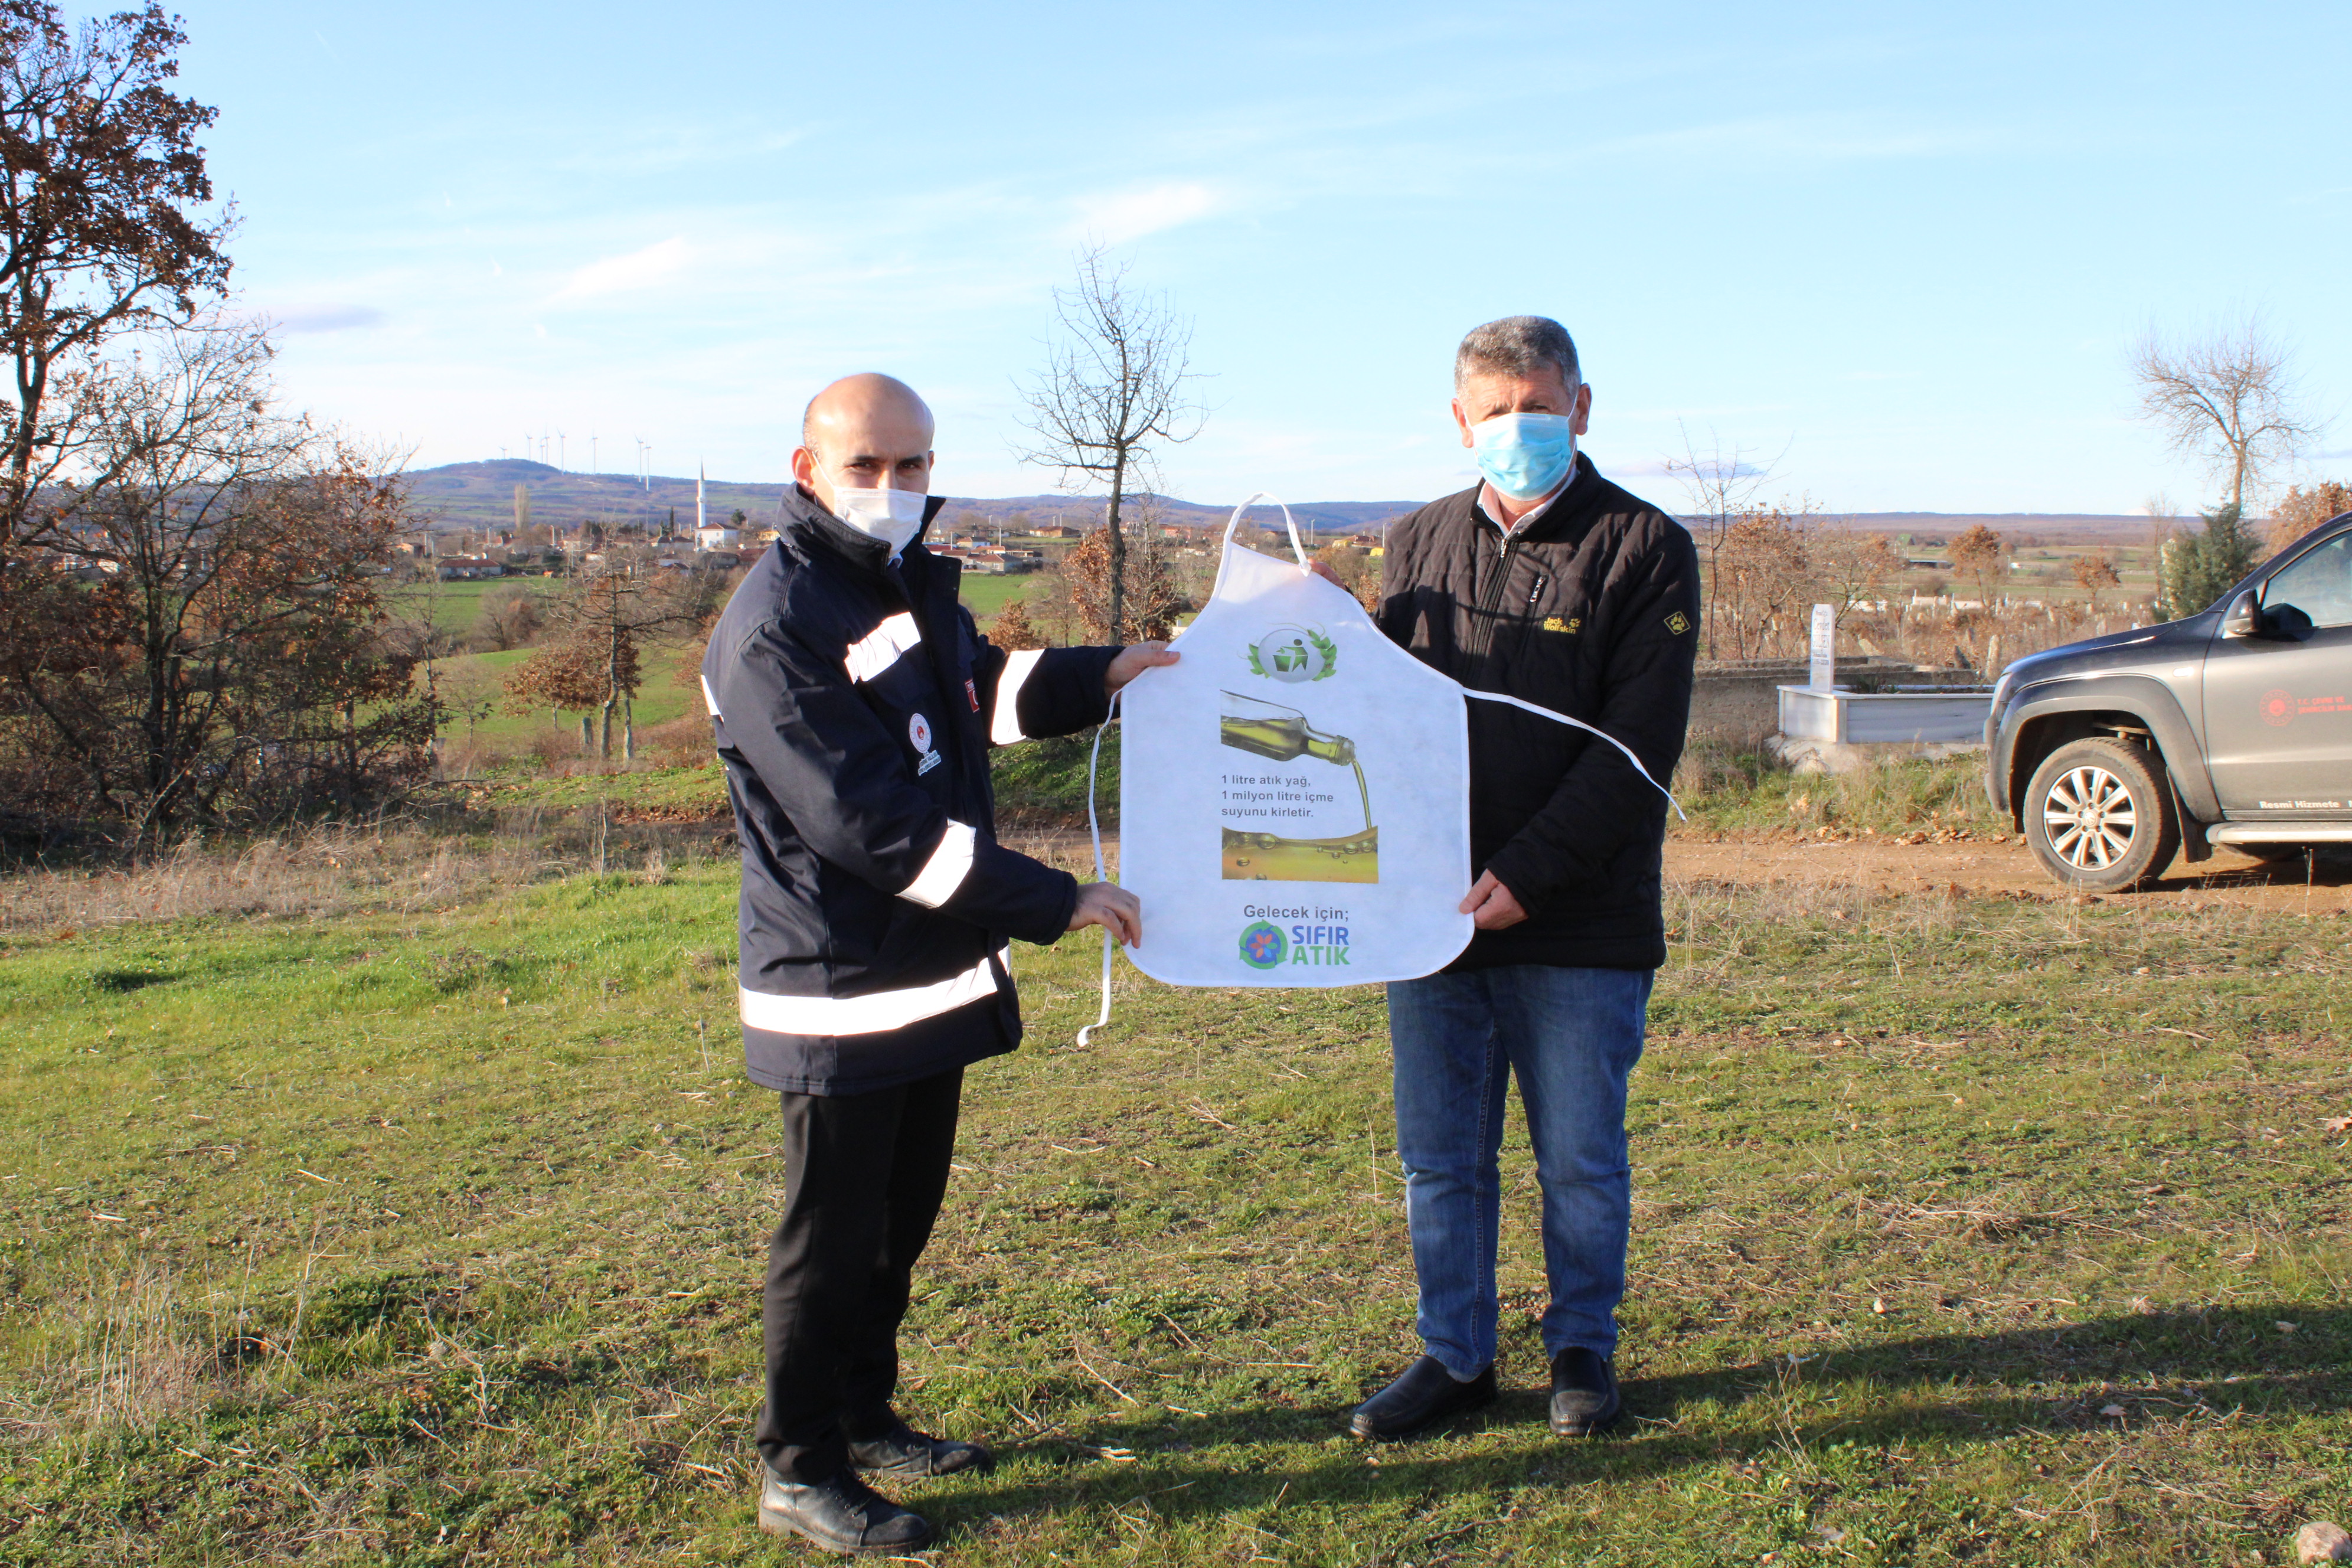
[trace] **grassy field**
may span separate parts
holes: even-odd
[[[1772,764],[1759,752],[1702,742],[1688,752],[1672,784],[1689,818],[1675,831],[1720,832],[1797,827],[1829,833],[1886,835],[1948,829],[1974,834],[2007,833],[2008,818],[1991,808],[1983,791],[1980,759],[1902,760],[1850,775],[1798,775]],[[698,802],[715,813],[725,808],[724,779],[715,763],[697,766],[559,777],[520,777],[504,780],[482,799],[500,805],[575,807],[604,802],[613,809],[673,812]],[[1003,749],[992,753],[993,780],[1001,825],[1013,828],[1083,826],[1086,819],[1091,731],[1079,735]],[[1103,738],[1096,793],[1097,808],[1107,829],[1118,823],[1120,742],[1116,727]]]
[[[1001,1469],[912,1493],[948,1533],[938,1562],[1199,1563],[2277,1563],[2296,1521],[2352,1510],[2343,1444],[2352,1389],[2345,1122],[2352,1094],[2336,1016],[2352,955],[2340,921],[1828,891],[1749,893],[1699,884],[1669,890],[1674,942],[1634,1092],[1637,1217],[1623,1361],[1633,1418],[1617,1439],[1564,1445],[1543,1432],[1534,1179],[1517,1119],[1506,1163],[1504,1402],[1486,1416],[1414,1445],[1370,1450],[1335,1435],[1347,1409],[1414,1349],[1378,993],[1213,993],[1123,980],[1114,1026],[1084,1052],[1070,1040],[1092,1009],[1093,946],[1017,950],[1031,1044],[972,1072],[955,1187],[906,1335],[908,1414],[1001,1447]],[[748,1500],[761,1247],[780,1194],[772,1100],[740,1079],[730,1023],[733,868],[685,840],[596,874],[551,862],[438,910],[168,922],[18,936],[0,955],[0,1007],[11,1021],[0,1117],[0,1191],[14,1225],[0,1274],[0,1563],[801,1562],[812,1553],[754,1535]]]
[[[521,586],[551,599],[562,591],[560,580],[535,576],[460,582],[409,584],[393,590],[387,596],[395,610],[404,615],[422,615],[429,609],[434,625],[443,630],[463,637],[478,621],[485,596],[492,592]],[[1040,574],[993,575],[968,573],[962,578],[961,598],[984,626],[1013,597],[1022,596],[1048,580]]]
[[[1007,604],[1016,597],[1026,597],[1033,589],[1042,592],[1050,579],[1040,574],[985,575],[967,572],[961,580],[961,599],[984,630]]]
[[[531,576],[485,580],[446,582],[424,581],[403,585],[386,595],[393,609],[404,616],[422,616],[429,610],[433,624],[440,629],[461,637],[471,631],[479,616],[484,599],[490,592],[525,588],[549,600],[560,595],[562,585],[557,579]]]
[[[530,657],[531,649],[460,655],[439,662],[437,676],[445,693],[459,705],[460,715],[445,733],[451,742],[479,741],[513,746],[543,732],[577,739],[579,713],[556,713],[544,709],[518,712],[509,705],[503,682],[511,668]],[[678,650],[666,647],[649,650],[643,659],[644,682],[633,703],[639,737],[655,726],[700,710],[698,691],[677,671]],[[615,755],[620,748],[616,727]]]
[[[461,716],[449,729],[451,742],[509,752],[530,744],[538,736],[577,738],[578,713],[514,712],[506,704],[503,679],[513,665],[530,657],[530,649],[464,654],[439,661],[437,675],[446,694],[459,705]],[[473,629],[487,593],[519,584],[551,595],[561,586],[552,580],[529,579],[411,584],[394,592],[394,600],[403,613],[422,614],[429,608],[435,625],[460,637]],[[635,703],[638,734],[700,710],[692,682],[679,678],[677,647],[666,645],[648,650],[642,662],[646,679]],[[964,577],[962,599],[984,628],[1011,599],[1045,580],[1034,574]]]

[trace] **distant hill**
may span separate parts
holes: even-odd
[[[674,508],[682,529],[694,522],[695,482],[691,477],[656,476],[644,487],[630,476],[583,474],[522,458],[446,465],[409,474],[411,504],[418,515],[444,528],[499,528],[512,523],[515,486],[528,486],[533,521],[573,528],[584,521],[662,522]],[[1945,542],[1979,522],[2007,536],[2055,543],[2133,543],[2146,541],[2150,520],[2141,515],[2009,513],[1874,512],[1850,514],[1851,524],[1866,531],[1912,535],[1919,542]],[[943,516],[953,526],[968,517],[992,527],[1022,513],[1034,524],[1094,525],[1103,516],[1104,498],[1050,493],[1002,498],[950,497]],[[1419,500],[1292,502],[1290,510],[1303,531],[1328,537],[1377,529],[1423,504]],[[711,521],[724,521],[738,509],[757,523],[775,517],[786,484],[713,479],[707,481],[707,510]],[[1129,498],[1123,516],[1133,517],[1148,506],[1165,522],[1193,526],[1223,525],[1233,507],[1149,496]],[[1279,529],[1281,512],[1263,505],[1251,512],[1252,522]]]
[[[632,476],[583,474],[523,458],[447,465],[412,472],[406,477],[412,510],[420,517],[445,527],[499,528],[513,523],[515,487],[528,487],[532,521],[572,528],[583,521],[660,522],[674,507],[681,528],[690,528],[694,522],[695,484],[693,478],[656,477],[643,489]],[[773,515],[780,504],[781,484],[744,484],[714,479],[708,484],[708,509],[712,521],[723,521],[739,508],[750,516]]]
[[[950,498],[943,516],[950,520],[967,512],[994,523],[1022,513],[1036,525],[1057,521],[1085,528],[1098,523],[1104,514],[1107,498],[1042,494],[1010,498],[982,499]],[[1344,534],[1370,530],[1416,510],[1423,502],[1410,501],[1290,503],[1289,511],[1304,533]],[[1193,527],[1223,525],[1233,512],[1233,505],[1189,502],[1170,497],[1128,497],[1122,503],[1122,521],[1133,520],[1150,509],[1161,522]],[[1279,531],[1283,514],[1278,508],[1263,504],[1251,510],[1247,521]]]
[[[643,487],[631,476],[583,474],[521,458],[448,465],[414,471],[407,478],[411,506],[418,516],[444,528],[499,528],[512,524],[515,487],[528,487],[532,521],[571,528],[584,521],[662,522],[675,508],[680,528],[692,526],[696,483],[692,477],[655,476]],[[1023,513],[1034,524],[1093,525],[1103,516],[1104,500],[1055,493],[1003,498],[950,497],[943,516],[953,524],[967,514],[990,527]],[[1302,530],[1325,535],[1354,532],[1411,511],[1419,501],[1294,503],[1291,510]],[[780,509],[785,483],[745,482],[712,478],[706,484],[706,510],[712,522],[723,521],[737,509],[755,522],[772,520]],[[1202,505],[1168,498],[1129,497],[1122,515],[1131,519],[1150,505],[1164,521],[1193,526],[1223,523],[1232,507]],[[1253,511],[1253,521],[1279,527],[1280,512],[1263,507]]]

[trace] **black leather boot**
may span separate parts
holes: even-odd
[[[1617,1420],[1622,1411],[1622,1400],[1611,1359],[1587,1348],[1572,1346],[1563,1350],[1552,1362],[1549,1422],[1553,1434],[1564,1436],[1593,1436],[1605,1430]]]
[[[1496,1387],[1491,1365],[1468,1383],[1457,1381],[1437,1359],[1423,1353],[1385,1388],[1356,1408],[1349,1430],[1360,1439],[1390,1440],[1409,1436],[1450,1416],[1483,1406],[1496,1399]]]
[[[762,1483],[758,1500],[759,1528],[772,1533],[794,1532],[827,1550],[846,1554],[900,1554],[919,1550],[930,1543],[934,1531],[926,1521],[874,1492],[852,1469],[845,1468],[830,1481],[814,1485],[788,1482],[762,1465]]]
[[[874,1438],[848,1444],[849,1461],[856,1468],[897,1479],[914,1479],[942,1476],[963,1471],[985,1472],[993,1468],[994,1458],[986,1448],[973,1443],[940,1438],[916,1431],[900,1420],[891,1429]]]

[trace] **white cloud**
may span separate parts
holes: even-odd
[[[680,270],[688,259],[689,249],[683,237],[675,237],[638,250],[594,262],[577,269],[553,298],[558,300],[584,299],[646,288]]]
[[[371,306],[350,303],[322,303],[290,307],[270,314],[270,320],[282,334],[331,332],[382,324],[386,319],[384,311]]]
[[[1221,193],[1203,182],[1169,182],[1108,195],[1079,199],[1081,218],[1075,227],[1081,236],[1116,245],[1197,220],[1231,205]]]

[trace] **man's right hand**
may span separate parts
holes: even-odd
[[[1068,929],[1074,931],[1088,926],[1100,925],[1120,944],[1130,947],[1140,946],[1140,903],[1136,895],[1111,882],[1081,885]]]

